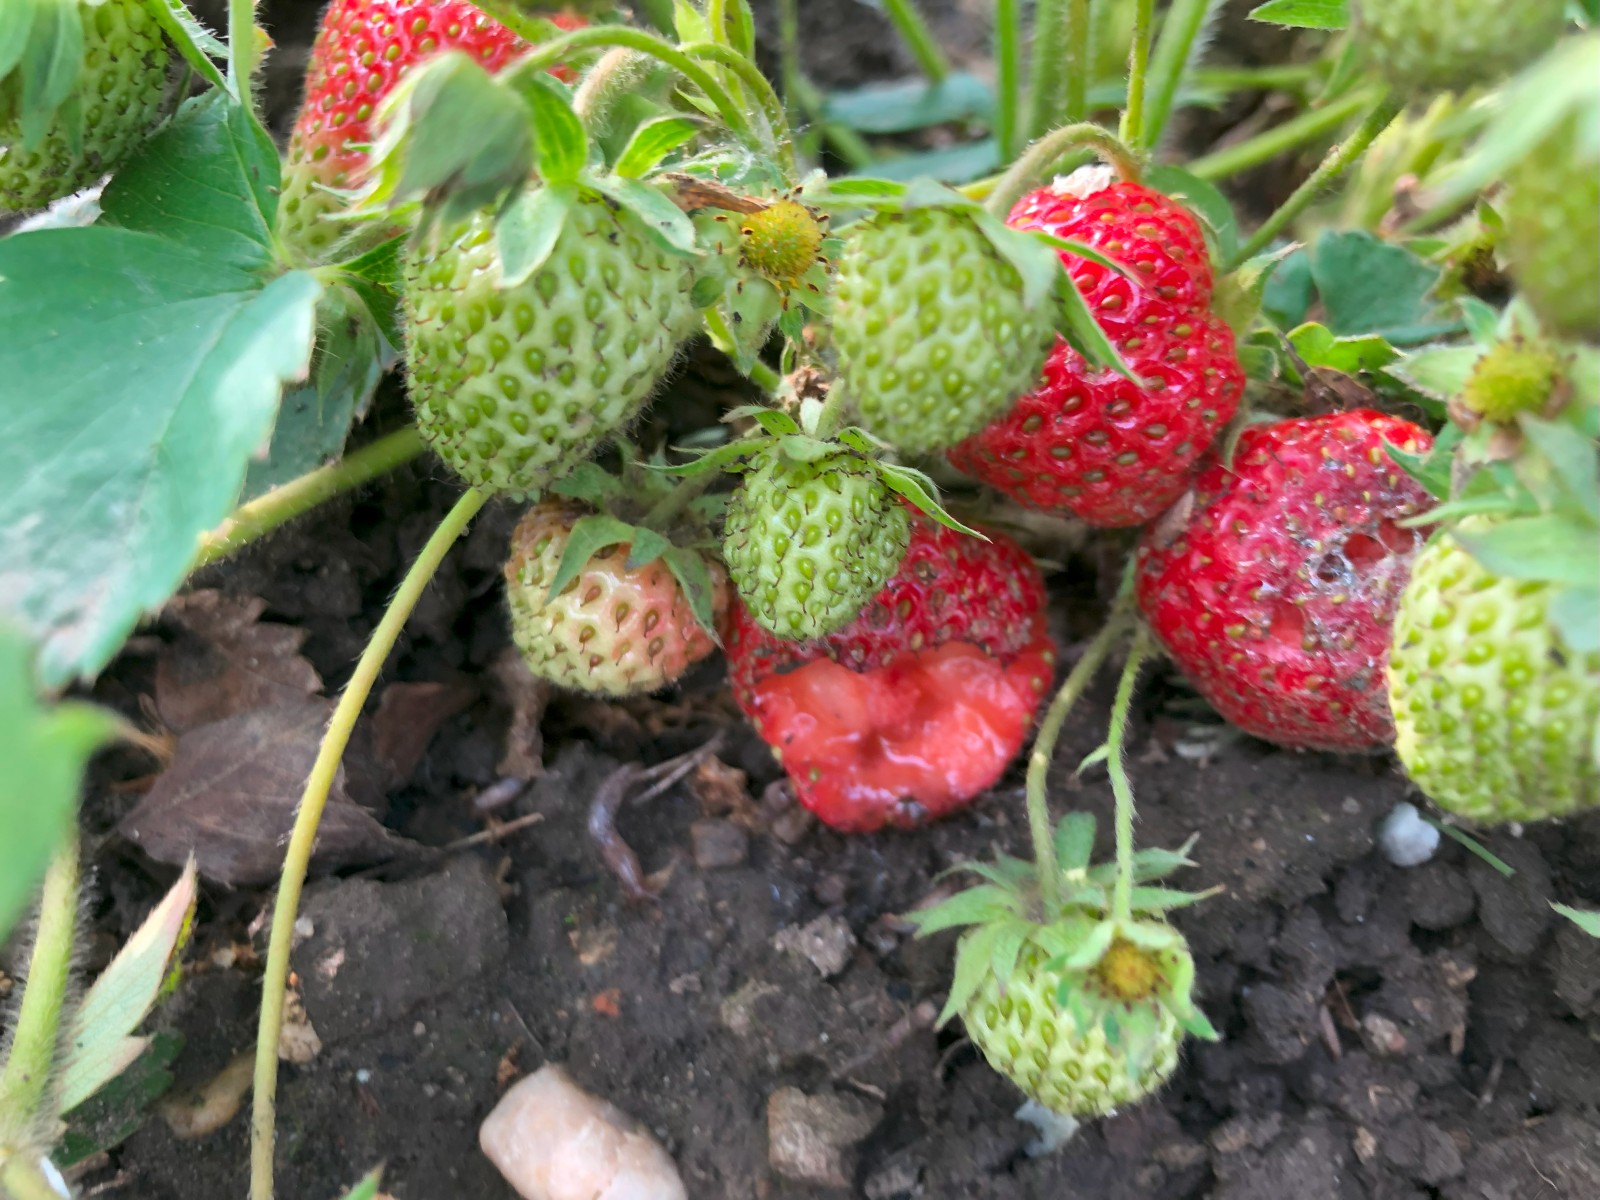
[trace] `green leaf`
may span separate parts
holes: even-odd
[[[149,7],[170,40],[191,68],[214,88],[231,94],[232,89],[211,58],[225,58],[228,48],[208,30],[188,11],[182,0],[152,0]]]
[[[954,1015],[962,1010],[981,986],[990,971],[995,943],[999,935],[999,927],[995,925],[979,925],[962,938],[956,954],[951,986],[946,1002],[936,1022],[936,1026],[942,1026]]]
[[[90,754],[114,735],[117,725],[111,713],[74,701],[43,709],[34,699],[29,645],[20,631],[0,620],[0,761],[8,765],[0,774],[0,868],[0,943],[4,942],[41,879],[49,858],[73,826],[83,768]]]
[[[517,89],[532,119],[534,134],[534,160],[539,176],[548,187],[575,184],[588,159],[588,138],[582,123],[572,108],[569,94],[561,83],[544,71],[516,72],[507,77]]]
[[[1317,239],[1311,257],[1312,275],[1326,311],[1326,325],[1336,335],[1380,334],[1392,342],[1415,342],[1461,326],[1458,319],[1439,321],[1427,296],[1441,275],[1441,269],[1399,246],[1389,244],[1363,231],[1326,231]]]
[[[375,1200],[378,1195],[378,1188],[381,1187],[383,1167],[375,1168],[362,1178],[351,1190],[344,1194],[341,1200]]]
[[[1091,364],[1113,370],[1127,378],[1135,378],[1083,299],[1076,282],[1068,271],[1061,270],[1056,281],[1056,294],[1058,306],[1058,328],[1067,341]]]
[[[984,534],[961,523],[952,516],[939,504],[936,490],[931,480],[922,472],[896,464],[878,463],[877,467],[884,484],[895,493],[904,497],[922,512],[940,524],[956,531],[983,541],[989,540]]]
[[[1135,912],[1164,912],[1192,905],[1217,893],[1214,889],[1199,893],[1159,887],[1137,886],[1131,889],[1131,904]]]
[[[16,482],[0,496],[0,560],[26,572],[3,592],[5,605],[42,639],[41,676],[50,687],[97,671],[109,661],[140,616],[163,602],[184,579],[200,535],[225,518],[238,497],[251,454],[267,440],[284,382],[304,377],[311,355],[319,282],[303,271],[283,275],[263,287],[255,276],[153,235],[112,228],[92,227],[16,235],[0,243],[0,325],[8,334],[0,343],[0,476]]]
[[[907,188],[903,182],[876,178],[850,177],[830,180],[824,189],[806,194],[808,202],[819,205],[863,199],[899,198],[905,194]]]
[[[1069,278],[1056,251],[1038,236],[1012,229],[987,212],[977,211],[972,214],[973,221],[998,253],[1013,265],[1021,277],[1023,302],[1030,309],[1042,305],[1060,278]]]
[[[1547,608],[1547,616],[1552,626],[1557,630],[1568,649],[1575,653],[1584,654],[1600,651],[1600,587],[1566,587],[1557,591],[1550,597]]]
[[[1012,919],[998,924],[990,959],[991,970],[999,980],[1009,980],[1013,975],[1021,952],[1034,926],[1032,922],[1022,919]]]
[[[556,573],[546,594],[545,602],[549,603],[566,589],[599,550],[611,546],[631,542],[636,532],[635,527],[607,514],[592,514],[581,518],[573,524]]]
[[[950,184],[966,183],[998,169],[1002,165],[998,142],[990,137],[976,141],[945,148],[917,152],[879,160],[870,165],[870,169],[882,179],[892,181],[909,181],[921,177],[931,178]],[[836,180],[831,186],[835,188],[848,180]]]
[[[1600,911],[1579,909],[1558,903],[1551,903],[1551,909],[1570,920],[1591,937],[1600,939]]]
[[[496,224],[495,233],[501,266],[501,287],[514,288],[524,282],[547,261],[578,198],[576,188],[564,185],[542,187],[519,195],[506,209]]]
[[[987,118],[993,108],[993,95],[988,85],[967,72],[953,72],[942,81],[931,83],[920,78],[869,85],[828,95],[823,105],[822,120],[868,134],[889,134],[902,133],[957,121]]]
[[[1498,340],[1501,315],[1495,308],[1474,296],[1465,296],[1457,299],[1456,304],[1469,335],[1479,346],[1486,349]]]
[[[1134,858],[1134,882],[1140,883],[1164,877],[1181,868],[1195,865],[1188,855],[1193,843],[1193,839],[1177,850],[1157,848],[1144,849],[1136,852]]]
[[[1315,286],[1312,278],[1310,254],[1303,247],[1291,249],[1272,273],[1262,292],[1261,305],[1263,313],[1280,329],[1293,328],[1304,321],[1315,296]]]
[[[102,224],[163,236],[223,266],[260,270],[273,262],[273,234],[278,204],[279,162],[272,140],[251,114],[222,93],[212,92],[186,104],[177,117],[116,173],[102,195]]]
[[[266,458],[251,461],[240,500],[248,500],[321,466],[342,453],[352,423],[365,412],[393,353],[363,298],[339,288],[329,293],[317,313],[318,333],[308,382],[287,390],[282,398]]]
[[[1197,215],[1214,243],[1217,256],[1223,262],[1232,261],[1238,244],[1238,225],[1231,204],[1216,186],[1175,165],[1157,164],[1146,169],[1142,178],[1145,185],[1181,201]]]
[[[34,149],[63,105],[74,99],[84,60],[83,20],[88,13],[77,4],[56,0],[9,0],[0,27],[0,82],[7,83],[7,108],[13,107],[22,135],[22,149]],[[81,108],[73,107],[68,139],[76,146],[81,137]],[[15,72],[19,82],[12,84],[7,78]]]
[[[648,528],[640,526],[635,528],[629,555],[625,565],[628,570],[638,569],[659,558],[673,546],[672,542],[660,533]]]
[[[1065,815],[1058,824],[1054,836],[1056,853],[1059,865],[1063,871],[1075,871],[1087,868],[1091,860],[1096,831],[1096,819],[1092,814],[1084,812],[1072,812]]]
[[[1347,0],[1269,0],[1248,13],[1249,19],[1287,27],[1329,30],[1343,30],[1350,24]]]
[[[1177,1014],[1179,1025],[1187,1033],[1199,1039],[1207,1041],[1219,1041],[1221,1036],[1204,1012],[1197,1007],[1193,1007],[1186,1012]]]
[[[638,126],[614,165],[614,173],[623,178],[641,178],[656,168],[666,156],[695,137],[706,125],[702,122],[687,116],[672,115],[656,117]]]
[[[606,176],[594,180],[594,186],[638,218],[655,241],[668,252],[685,257],[696,257],[700,253],[695,230],[691,219],[659,190],[645,182],[613,176]]]
[[[1553,471],[1560,484],[1560,496],[1594,522],[1600,522],[1600,475],[1596,468],[1596,447],[1587,439],[1574,436],[1570,427],[1545,420],[1529,414],[1519,416],[1519,424],[1527,440]]]
[[[1493,574],[1521,579],[1564,584],[1582,588],[1591,587],[1600,576],[1600,534],[1558,513],[1509,519],[1480,530],[1456,529],[1452,534],[1467,552]]]
[[[689,603],[692,614],[714,643],[721,646],[719,631],[716,625],[714,609],[715,586],[705,560],[698,551],[681,547],[674,547],[662,553],[661,558],[675,578]]]
[[[925,937],[952,928],[980,924],[1015,915],[1017,908],[1017,894],[998,884],[981,884],[966,889],[928,908],[905,914],[905,919],[916,925],[917,937]]]
[[[1288,333],[1289,342],[1308,367],[1324,367],[1350,375],[1379,369],[1396,360],[1400,355],[1383,337],[1375,335],[1338,338],[1322,325],[1311,322]]]
[[[1454,448],[1462,438],[1460,428],[1452,424],[1446,426],[1425,456],[1410,453],[1386,441],[1384,447],[1390,458],[1426,489],[1433,498],[1442,500],[1449,496],[1452,484],[1452,467],[1454,460]]]
[[[598,507],[604,501],[615,495],[619,489],[619,480],[594,462],[582,462],[560,480],[551,486],[550,490],[560,495],[582,500]]]
[[[64,1115],[65,1130],[52,1153],[52,1161],[62,1170],[97,1153],[112,1149],[132,1135],[147,1119],[151,1105],[169,1090],[174,1080],[170,1067],[184,1046],[184,1037],[176,1031],[164,1030],[153,1034],[146,1049],[130,1066],[88,1100]]]
[[[1388,373],[1423,395],[1439,401],[1447,401],[1459,393],[1484,352],[1482,347],[1475,345],[1439,345],[1425,347],[1406,354],[1386,368]]]
[[[63,1051],[57,1087],[61,1109],[68,1112],[126,1069],[145,1051],[149,1039],[131,1036],[162,994],[189,931],[197,895],[197,873],[192,857],[181,876],[93,985],[71,1018],[69,1039]]]

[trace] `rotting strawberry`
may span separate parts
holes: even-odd
[[[0,75],[0,213],[35,209],[90,185],[129,156],[162,117],[171,56],[160,27],[145,0],[57,0],[61,5],[75,9],[82,28],[81,65],[70,91],[42,121],[33,138],[25,133],[28,106],[40,102],[29,93],[49,87],[46,71],[59,65],[34,61],[41,56],[53,59],[61,47],[43,44],[52,24],[42,10],[30,27],[7,28],[8,39],[19,34],[24,40],[15,68]],[[8,9],[3,20],[9,24],[32,14]]]
[[[778,638],[761,627],[742,604],[734,604],[726,636],[734,698],[783,763],[802,803],[835,829],[866,832],[890,825],[909,827],[956,810],[994,784],[1018,751],[1053,672],[1054,647],[1043,626],[1045,591],[1038,570],[1020,548],[997,534],[982,542],[913,512],[909,547],[896,575],[845,629],[820,640],[805,643]]]
[[[379,105],[406,73],[439,51],[462,50],[490,72],[498,72],[531,46],[465,0],[333,0],[323,15],[308,64],[304,96],[287,152],[278,220],[279,233],[285,244],[314,261],[324,256],[350,230],[347,224],[326,219],[345,205],[335,191],[353,190],[364,182],[374,130],[371,121]],[[547,18],[562,30],[582,27],[582,17],[556,12]],[[571,78],[565,68],[555,68],[555,75]]]
[[[1425,534],[1397,523],[1430,507],[1428,494],[1389,457],[1384,443],[1418,454],[1432,443],[1424,429],[1368,409],[1252,426],[1242,433],[1230,462],[1215,460],[1198,475],[1191,492],[1147,532],[1138,551],[1138,605],[1171,657],[1212,706],[1245,732],[1291,748],[1368,751],[1389,744],[1395,734],[1383,682],[1390,632],[1397,604]]]
[[[1245,384],[1230,328],[1204,308],[1212,294],[1212,273],[1203,236],[1194,217],[1172,199],[1128,181],[1109,183],[1104,168],[1092,168],[1029,194],[1012,211],[1009,224],[1083,242],[1123,262],[1130,277],[1063,250],[1062,259],[1092,312],[1139,383],[1108,368],[1095,368],[1063,340],[1058,340],[1045,365],[1043,381],[992,424],[949,452],[952,465],[1025,505],[1107,527],[1138,525],[1165,510],[1185,489],[1194,465],[1236,411]]]
[[[634,211],[615,206],[593,189],[576,192],[550,254],[524,281],[504,286],[492,218],[479,214],[451,242],[415,251],[406,261],[405,298],[409,384],[420,431],[437,452],[474,487],[519,498],[542,492],[636,415],[671,365],[680,344],[699,320],[690,298],[691,260],[665,251]]]
[[[661,558],[630,568],[631,543],[614,543],[598,548],[557,593],[550,596],[576,524],[593,510],[569,499],[552,499],[532,507],[516,526],[504,570],[514,640],[532,673],[560,687],[616,696],[653,692],[677,680],[689,666],[707,656],[715,646],[712,634],[695,619],[692,603],[667,559]],[[727,577],[719,563],[706,561],[711,583],[711,612],[720,620],[728,603]]]
[[[1600,768],[1595,759],[1596,731],[1600,718],[1600,651],[1576,652],[1563,643],[1547,616],[1558,589],[1547,582],[1498,577],[1474,559],[1451,534],[1434,540],[1418,557],[1395,619],[1388,683],[1397,732],[1395,748],[1410,778],[1442,809],[1480,822],[1537,821],[1600,806]],[[1484,522],[1468,521],[1460,528],[1475,532]]]
[[[847,228],[835,279],[831,331],[838,358],[838,381],[866,429],[908,455],[943,450],[978,430],[1001,413],[1036,380],[1052,340],[1053,306],[1028,297],[1023,275],[971,214],[954,208],[920,207],[905,211],[882,211]]]

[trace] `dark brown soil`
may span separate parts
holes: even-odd
[[[303,907],[311,932],[294,957],[307,1012],[324,1045],[309,1063],[283,1066],[279,1100],[279,1195],[323,1200],[385,1160],[387,1191],[405,1200],[511,1197],[476,1145],[476,1130],[508,1078],[552,1061],[651,1127],[676,1158],[693,1198],[822,1196],[1170,1200],[1593,1200],[1600,1195],[1600,973],[1595,947],[1549,911],[1548,900],[1600,902],[1600,818],[1486,839],[1519,873],[1509,881],[1450,841],[1428,866],[1401,871],[1374,850],[1374,827],[1408,789],[1387,760],[1289,754],[1228,734],[1162,671],[1146,682],[1135,718],[1132,764],[1144,844],[1172,846],[1201,835],[1182,885],[1226,890],[1176,918],[1196,950],[1203,1003],[1225,1040],[1188,1048],[1176,1080],[1150,1105],[1086,1127],[1057,1155],[1031,1158],[1017,1094],[952,1031],[926,1028],[926,1004],[943,1002],[952,940],[910,941],[896,917],[931,895],[945,866],[1025,846],[1018,777],[955,819],[917,833],[845,838],[808,824],[764,791],[779,775],[765,749],[732,719],[714,664],[673,696],[615,707],[557,699],[544,720],[544,773],[495,817],[542,813],[543,821],[499,844],[428,863],[414,855],[315,882]],[[512,708],[490,670],[507,643],[496,574],[514,512],[491,508],[452,556],[403,639],[386,678],[471,684],[477,700],[445,723],[412,774],[386,796],[389,827],[435,846],[484,828],[473,798],[497,783]],[[304,653],[333,695],[407,562],[455,493],[432,463],[399,473],[205,575],[201,584],[266,602],[264,619],[307,631]],[[186,1035],[178,1086],[203,1082],[254,1041],[260,965],[240,950],[269,893],[208,887],[200,909],[192,971],[158,1019]],[[182,1142],[154,1118],[83,1181],[138,1200],[192,1200],[245,1194],[249,1123],[242,1114],[205,1139]],[[97,874],[96,961],[129,933],[174,874],[111,832],[149,784],[150,761],[126,752],[97,763],[87,812]],[[612,769],[690,751],[722,730],[721,761],[748,774],[687,781],[620,813],[620,831],[664,882],[657,906],[627,901],[585,833],[588,804]],[[829,1189],[788,1181],[768,1165],[767,1097],[785,1086],[847,1103],[871,1129],[841,1160],[849,1185]],[[867,5],[837,0],[817,22],[817,72],[833,83],[902,67]],[[1063,731],[1052,792],[1055,810],[1088,809],[1109,828],[1110,793],[1100,770],[1077,782],[1069,770],[1102,739],[1110,690],[1102,686]],[[99,698],[136,718],[179,634],[164,623],[139,638],[97,688]],[[1065,552],[1054,601],[1066,644],[1095,627],[1094,564]],[[829,975],[774,940],[821,917],[843,959]],[[278,4],[301,18],[279,41],[303,40],[316,5]]]

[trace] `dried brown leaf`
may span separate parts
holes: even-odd
[[[543,740],[541,728],[544,712],[552,691],[549,684],[532,676],[515,647],[508,647],[490,668],[511,709],[512,717],[507,733],[504,753],[498,767],[500,774],[520,779],[533,778],[543,773]]]
[[[415,771],[433,738],[444,723],[470,706],[476,698],[478,690],[465,683],[400,682],[389,684],[384,690],[371,720],[371,747],[376,766],[384,773],[386,786],[393,788],[404,785]]]
[[[173,599],[163,611],[163,618],[178,631],[176,639],[162,649],[156,663],[155,682],[157,711],[168,728],[180,733],[253,709],[290,704],[321,691],[322,682],[313,665],[299,653],[308,631],[259,619],[266,603],[259,598],[228,595],[216,590],[199,590]]]
[[[284,846],[332,708],[331,701],[304,698],[295,704],[256,709],[199,727],[180,737],[172,766],[160,776],[142,801],[121,822],[118,830],[158,861],[181,865],[192,851],[203,877],[234,886],[256,885],[275,879],[281,866]],[[314,868],[388,861],[411,844],[392,835],[349,797],[344,767],[340,767],[323,814],[312,864]]]

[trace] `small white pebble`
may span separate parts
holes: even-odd
[[[358,1083],[364,1085],[371,1081],[372,1074],[370,1069],[364,1068],[356,1070],[355,1078]]]
[[[72,1194],[71,1190],[62,1174],[48,1158],[41,1158],[39,1162],[40,1169],[46,1180],[59,1196],[69,1200]]]
[[[1414,867],[1427,862],[1435,855],[1441,838],[1439,830],[1424,820],[1416,807],[1408,802],[1399,802],[1381,824],[1378,835],[1379,846],[1390,862],[1399,867]]]
[[[1024,1152],[1031,1157],[1043,1157],[1054,1153],[1071,1140],[1080,1127],[1080,1122],[1071,1116],[1058,1113],[1030,1099],[1025,1102],[1014,1114],[1016,1119],[1032,1126],[1038,1131],[1039,1136],[1024,1147]]]

